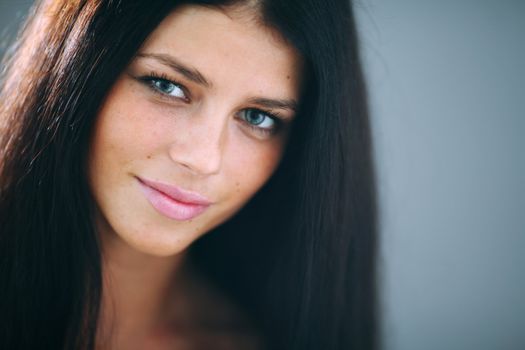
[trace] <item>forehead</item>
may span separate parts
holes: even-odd
[[[192,65],[213,82],[227,79],[233,82],[257,84],[262,90],[275,89],[297,89],[300,84],[303,66],[301,57],[293,47],[285,42],[278,32],[273,29],[263,26],[249,10],[236,10],[218,9],[194,5],[185,5],[179,7],[164,19],[147,40],[141,49],[141,53],[160,53],[172,55],[177,58]]]

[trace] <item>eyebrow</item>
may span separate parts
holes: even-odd
[[[206,87],[212,87],[212,85],[197,69],[187,66],[172,56],[167,54],[145,53],[139,53],[136,57],[143,58],[148,58],[156,60],[162,64],[171,68],[182,75],[189,80]],[[298,102],[293,99],[272,99],[260,97],[254,97],[249,100],[250,103],[270,109],[281,109],[297,111]]]
[[[182,75],[189,80],[201,85],[208,87],[212,87],[212,84],[204,78],[204,76],[197,70],[191,67],[186,66],[175,58],[169,55],[165,54],[139,53],[136,57],[143,58],[149,58],[154,59],[163,64],[171,68]]]
[[[266,108],[273,109],[284,109],[288,110],[297,111],[297,102],[292,99],[278,99],[258,98],[253,98],[248,101],[253,104],[259,105]]]

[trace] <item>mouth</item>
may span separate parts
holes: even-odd
[[[148,201],[160,214],[174,220],[181,221],[185,221],[193,219],[205,211],[212,203],[211,201],[201,194],[185,190],[179,187],[136,177],[143,193]]]

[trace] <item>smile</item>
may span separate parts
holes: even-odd
[[[150,204],[161,214],[171,219],[182,221],[191,220],[205,211],[212,203],[205,197],[197,193],[187,191],[177,187],[136,177],[143,193]]]

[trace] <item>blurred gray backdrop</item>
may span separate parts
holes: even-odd
[[[525,137],[525,0],[439,0],[358,0],[358,11],[361,37],[369,83],[382,206],[382,272],[384,348],[388,350],[525,350]]]
[[[383,318],[383,349],[388,350],[525,350],[525,170],[525,37],[525,0],[439,0],[357,0],[356,6],[365,66],[368,77],[379,178],[382,224],[380,256]],[[16,32],[18,23],[25,15],[31,1],[0,0],[0,55]]]

